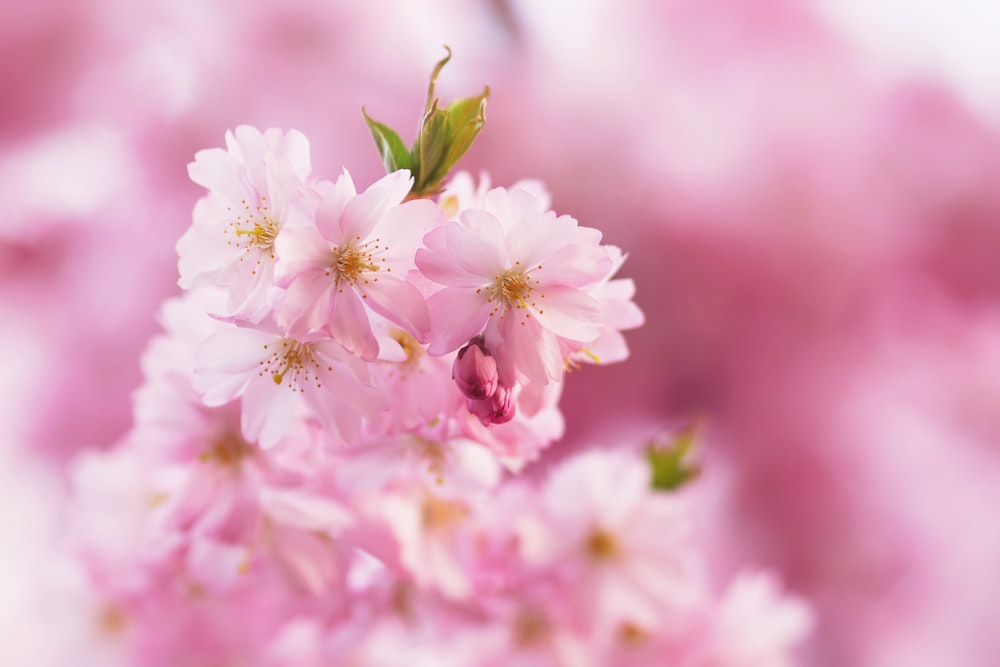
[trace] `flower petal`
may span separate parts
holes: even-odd
[[[430,329],[430,320],[427,307],[421,293],[412,285],[402,280],[385,275],[373,279],[360,290],[367,298],[369,307],[415,336],[420,342],[424,342]]]
[[[474,288],[486,285],[489,281],[485,276],[478,273],[471,273],[458,266],[446,249],[439,250],[422,248],[417,250],[415,259],[417,267],[423,276],[429,280],[439,284],[454,287]],[[439,229],[433,231],[425,237],[424,244],[437,246],[440,241],[442,248],[446,248],[444,229]]]
[[[221,330],[210,336],[199,345],[195,358],[195,366],[192,381],[193,387],[201,394],[207,405],[220,405],[233,399],[242,391],[246,383],[260,363],[268,355],[264,346],[273,343],[277,340],[273,335],[250,329],[232,327]]]
[[[329,322],[333,306],[335,287],[332,278],[321,269],[315,269],[300,274],[288,287],[276,316],[277,322],[288,334],[297,337],[320,330]]]
[[[305,227],[299,228],[283,229],[277,236],[275,242],[275,251],[280,260],[276,264],[275,271],[276,285],[286,287],[301,273],[310,269],[328,268],[336,262],[329,243],[315,228]]]
[[[332,337],[350,351],[366,360],[372,361],[378,357],[378,343],[371,329],[367,311],[361,299],[352,287],[344,287],[335,291],[332,298],[332,308],[330,313],[329,330]]]
[[[340,223],[344,239],[366,239],[383,214],[391,207],[400,204],[409,191],[413,183],[408,170],[398,170],[387,175],[375,182],[363,193],[351,199],[344,208]]]
[[[230,203],[238,203],[245,199],[250,200],[255,198],[257,194],[245,177],[244,170],[239,162],[225,150],[218,148],[199,150],[195,155],[195,160],[188,164],[188,174],[192,181],[206,188],[219,194]]]
[[[341,219],[346,205],[357,193],[353,182],[346,168],[335,183],[323,182],[315,187],[320,200],[317,206],[315,216],[315,224],[320,233],[330,242],[337,245],[342,244],[351,237],[341,228]]]
[[[428,350],[431,355],[439,356],[455,350],[481,331],[488,318],[491,306],[483,293],[477,294],[474,290],[457,288],[446,288],[427,299],[427,305],[431,320],[430,345]]]
[[[377,234],[388,250],[384,256],[390,265],[412,268],[414,255],[425,235],[443,222],[443,213],[439,206],[427,200],[414,200],[390,208],[382,215],[377,228]]]
[[[270,376],[266,374],[262,377],[256,377],[248,385],[242,397],[241,427],[244,438],[249,442],[257,441],[262,448],[267,449],[274,447],[287,432],[296,411],[297,401],[293,388],[284,383],[276,384]]]
[[[588,342],[595,339],[601,333],[602,325],[600,306],[597,301],[585,293],[575,289],[558,285],[546,285],[543,292],[545,299],[538,299],[538,307],[532,309],[538,320],[546,329],[559,336],[575,341]]]
[[[488,212],[476,210],[462,212],[459,223],[450,223],[445,226],[449,254],[459,267],[470,273],[491,277],[507,269],[508,259],[505,253],[505,239],[504,230],[499,220]]]
[[[577,227],[577,221],[569,216],[557,216],[551,212],[526,216],[517,222],[509,231],[506,241],[506,248],[512,260],[520,260],[523,265],[531,267],[547,262],[549,257],[558,250],[566,245]]]
[[[577,288],[589,286],[609,276],[614,264],[604,247],[595,242],[578,242],[579,237],[587,236],[583,232],[589,228],[577,228],[571,236],[575,237],[557,250],[541,260],[544,267],[536,270],[535,277],[543,283],[555,283]]]

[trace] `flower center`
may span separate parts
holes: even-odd
[[[100,631],[109,636],[116,636],[122,633],[128,622],[128,618],[124,609],[116,605],[107,605],[98,613],[97,624]]]
[[[549,621],[538,609],[524,609],[514,618],[513,629],[513,643],[519,647],[526,648],[537,646],[546,640],[551,634],[552,629]]]
[[[627,621],[621,624],[618,630],[618,637],[621,642],[627,644],[634,644],[642,641],[646,636],[645,631],[639,626],[634,623]]]
[[[525,270],[520,267],[520,261],[516,261],[514,267],[496,275],[492,283],[487,287],[488,301],[494,305],[490,313],[491,318],[496,313],[500,314],[501,320],[510,311],[514,309],[524,310],[528,308],[537,306],[534,295],[535,289],[541,283],[536,279],[532,279],[530,275],[532,270]],[[538,298],[544,298],[544,294],[539,293]],[[525,313],[525,318],[530,318],[530,313]]]
[[[370,281],[378,282],[378,277],[369,278],[365,277],[366,273],[380,271],[383,267],[389,273],[390,268],[381,266],[386,262],[385,257],[379,257],[389,249],[378,238],[360,244],[360,236],[342,246],[336,246],[332,247],[333,259],[330,268],[326,270],[326,275],[333,276],[335,283],[338,287],[338,291],[342,292],[341,282],[351,286],[366,285]]]
[[[453,195],[449,195],[438,202],[443,212],[446,219],[453,219],[458,215],[460,203],[457,196]]]
[[[269,356],[260,362],[259,376],[270,375],[275,384],[282,385],[287,377],[288,381],[287,386],[293,391],[304,392],[305,385],[315,383],[316,388],[322,387],[318,373],[319,365],[310,344],[291,339],[283,339],[279,346],[269,345],[264,345],[265,350],[277,347]],[[332,366],[327,368],[332,371]]]
[[[213,441],[208,449],[199,456],[201,461],[215,463],[226,468],[238,468],[243,460],[253,453],[253,449],[239,434],[227,431]]]
[[[396,363],[401,372],[401,376],[405,377],[408,373],[419,369],[420,360],[425,356],[425,348],[410,334],[400,329],[393,329],[390,334],[393,339],[397,342],[407,357],[402,361]]]
[[[429,531],[446,530],[452,528],[466,518],[468,511],[463,503],[456,501],[451,501],[431,495],[426,495],[421,507],[421,516],[423,527]]]
[[[595,529],[588,537],[585,544],[585,551],[594,561],[605,561],[611,559],[619,553],[619,547],[617,541],[613,535],[602,529]]]
[[[241,239],[247,249],[254,247],[264,250],[272,250],[275,238],[279,230],[279,225],[272,219],[267,216],[261,219],[252,221],[253,227],[247,229],[240,227],[236,227],[235,232],[238,238]],[[238,239],[237,245],[241,243]]]
[[[245,199],[241,202],[244,209],[242,213],[236,215],[235,219],[228,224],[236,238],[226,242],[245,254],[257,252],[256,264],[261,264],[261,257],[266,254],[271,260],[275,259],[274,250],[274,241],[280,229],[280,222],[270,215],[266,197],[262,196],[258,205],[252,208]],[[245,261],[245,256],[240,256],[240,262]],[[223,232],[229,234],[228,229]],[[230,206],[226,209],[232,210]]]
[[[398,329],[393,331],[392,336],[394,340],[398,343],[403,350],[406,356],[406,360],[402,363],[411,365],[418,362],[423,353],[423,349],[414,337],[406,332]]]
[[[419,436],[413,436],[413,444],[410,451],[419,459],[426,462],[428,471],[434,475],[438,485],[443,484],[443,476],[448,463],[448,456],[449,452],[445,445]],[[427,510],[428,505],[425,505],[425,519],[428,511],[433,512],[437,510]],[[435,498],[434,503],[440,504],[446,502]]]

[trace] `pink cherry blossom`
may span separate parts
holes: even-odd
[[[381,513],[399,544],[399,561],[419,587],[432,589],[451,599],[468,598],[473,592],[471,572],[473,543],[468,532],[472,529],[470,499],[463,497],[455,497],[441,490],[420,485],[409,486],[385,493],[379,504]]]
[[[217,148],[200,151],[189,167],[190,178],[210,191],[196,204],[193,224],[177,243],[181,288],[214,285],[225,287],[230,295],[226,315],[258,322],[270,309],[274,298],[272,285],[275,260],[275,241],[283,227],[293,218],[307,214],[300,210],[310,169],[309,147],[305,137],[297,131],[285,133],[273,128],[263,133],[249,126],[241,126],[226,135],[226,150]]]
[[[560,342],[579,348],[600,336],[603,326],[598,302],[584,290],[606,277],[612,264],[596,230],[579,227],[575,219],[543,210],[542,203],[527,191],[497,188],[487,193],[483,208],[464,211],[457,222],[450,222],[428,233],[415,259],[423,276],[445,287],[428,298],[432,329],[429,352],[440,355],[455,349],[475,335],[484,334],[485,344],[498,359],[502,383],[511,387],[519,376],[543,382],[562,379],[565,358]]]
[[[552,570],[554,578],[571,582],[571,600],[586,617],[604,627],[626,622],[653,629],[665,613],[694,604],[702,594],[704,581],[690,532],[689,512],[678,498],[652,492],[650,472],[638,457],[614,450],[592,450],[567,461],[550,475],[541,496],[538,523],[526,523],[523,535],[527,560]]]
[[[245,438],[266,448],[273,447],[285,435],[295,418],[305,409],[341,439],[353,442],[360,434],[362,417],[373,418],[388,405],[387,400],[372,384],[366,364],[330,339],[301,339],[284,336],[276,331],[232,326],[225,326],[203,342],[198,351],[193,383],[208,405],[220,405],[238,397],[242,399],[242,433]]]
[[[323,330],[353,352],[367,360],[375,359],[380,349],[369,321],[369,309],[387,318],[422,342],[431,326],[422,294],[406,278],[413,269],[413,256],[422,236],[441,221],[442,213],[431,201],[417,200],[402,203],[412,184],[409,173],[403,170],[388,174],[358,195],[346,169],[335,185],[320,185],[314,226],[288,228],[275,245],[281,258],[277,273],[278,284],[288,289],[277,316],[279,324],[298,335]]]

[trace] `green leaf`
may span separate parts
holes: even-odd
[[[489,95],[489,88],[485,87],[483,93],[477,96],[459,99],[449,104],[447,108],[449,115],[449,132],[450,144],[446,162],[448,170],[465,154],[485,124],[485,115],[486,101]]]
[[[420,170],[420,180],[415,185],[414,191],[423,194],[427,194],[436,187],[441,177],[437,176],[449,142],[449,119],[447,111],[439,109],[436,101],[424,116],[414,154],[419,156]]]
[[[362,110],[365,120],[374,139],[387,173],[393,172],[400,169],[412,169],[413,161],[410,153],[397,133],[389,127],[370,118],[363,107]]]
[[[694,423],[677,433],[666,438],[655,438],[647,448],[646,453],[651,469],[651,485],[654,490],[663,491],[674,491],[700,475],[700,468],[688,459],[696,445],[698,425]]]

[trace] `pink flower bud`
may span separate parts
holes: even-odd
[[[478,417],[484,425],[506,423],[514,417],[516,409],[511,391],[508,387],[498,386],[491,397],[483,399],[467,399],[467,407],[470,412]]]
[[[485,347],[480,338],[474,338],[464,347],[460,350],[454,362],[452,376],[461,391],[468,399],[479,400],[488,399],[497,391],[498,373],[496,361]]]

